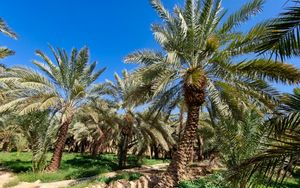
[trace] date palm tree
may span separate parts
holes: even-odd
[[[260,178],[263,177],[268,183],[281,184],[285,178],[293,172],[296,166],[299,166],[300,162],[300,93],[300,89],[296,88],[293,94],[287,94],[282,97],[283,104],[280,107],[266,123],[265,127],[267,129],[262,137],[262,146],[259,151],[254,154],[253,156],[249,157],[241,163],[235,168],[231,170],[228,178],[232,183],[244,186],[247,184],[254,184],[258,181],[256,177]]]
[[[141,88],[134,94],[135,98],[148,95],[153,97],[156,106],[164,106],[168,109],[174,107],[183,97],[187,108],[187,119],[186,124],[167,172],[155,187],[173,187],[184,178],[185,171],[188,161],[188,157],[192,152],[199,116],[200,108],[205,104],[213,105],[213,109],[220,114],[232,116],[238,119],[239,111],[243,111],[244,107],[250,104],[258,106],[265,106],[270,109],[274,107],[274,103],[270,103],[273,91],[266,81],[272,81],[292,84],[300,82],[300,71],[292,66],[271,60],[260,58],[250,60],[246,59],[239,62],[236,57],[247,54],[254,51],[256,38],[265,30],[261,27],[255,27],[245,34],[238,32],[236,28],[260,11],[264,0],[253,0],[247,3],[240,9],[221,22],[225,13],[221,7],[221,0],[185,0],[185,6],[175,6],[173,14],[168,11],[159,0],[151,0],[152,5],[162,19],[164,23],[152,25],[152,30],[155,38],[161,47],[163,51],[145,50],[138,51],[126,56],[125,63],[136,63],[140,65],[133,74],[134,78],[141,83]]]
[[[129,144],[132,138],[132,133],[133,125],[135,121],[135,116],[134,112],[136,105],[136,103],[134,103],[128,102],[128,98],[130,98],[130,91],[135,87],[136,83],[134,79],[130,78],[130,76],[126,70],[125,69],[122,73],[122,79],[116,72],[115,75],[115,83],[110,81],[107,82],[109,88],[114,101],[118,106],[118,108],[124,112],[122,124],[121,122],[120,127],[120,135],[121,139],[120,139],[118,155],[119,159],[119,168],[122,168],[126,166],[127,156]]]
[[[0,107],[1,112],[10,110],[14,110],[21,114],[26,114],[35,111],[53,110],[60,118],[58,131],[52,158],[47,170],[50,171],[54,171],[59,168],[68,132],[69,126],[78,110],[90,99],[99,96],[103,90],[103,85],[94,83],[103,72],[105,69],[95,70],[97,62],[89,63],[89,51],[87,47],[82,48],[80,51],[73,49],[69,58],[65,50],[57,49],[50,47],[55,58],[56,64],[46,55],[37,49],[36,53],[45,62],[33,61],[33,63],[45,74],[41,74],[31,69],[20,67],[15,67],[11,68],[0,75],[0,82],[10,86],[10,88],[2,92],[6,99]]]
[[[17,39],[17,35],[12,31],[1,17],[0,18],[0,32],[14,39]],[[13,51],[5,47],[0,47],[0,59],[7,57],[5,56],[13,55],[14,53]]]
[[[255,183],[256,179],[255,176],[262,177],[269,180],[269,184],[272,179],[274,184],[282,183],[287,174],[291,173],[293,168],[298,165],[300,160],[299,155],[300,154],[299,149],[300,145],[299,138],[299,130],[300,90],[295,88],[294,94],[288,94],[283,96],[282,101],[283,103],[279,109],[273,113],[273,117],[268,121],[266,123],[268,129],[263,137],[264,141],[264,144],[257,154],[242,162],[237,168],[232,170],[228,179],[237,184],[241,182],[245,182],[240,186],[244,186],[248,183]],[[292,6],[275,18],[260,25],[265,27],[267,32],[261,36],[262,41],[260,45],[258,45],[257,51],[261,53],[269,52],[282,60],[300,55],[300,6]],[[294,3],[299,3],[300,1],[295,0]]]

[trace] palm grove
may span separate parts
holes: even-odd
[[[245,3],[243,7],[230,15],[222,8],[221,0],[185,0],[184,4],[176,5],[172,11],[167,10],[159,0],[151,0],[151,4],[161,19],[161,23],[151,25],[154,38],[160,46],[162,50],[137,50],[124,58],[125,62],[137,64],[135,70],[122,72],[122,76],[115,74],[115,80],[98,83],[97,80],[106,69],[97,67],[97,62],[90,62],[88,48],[72,49],[70,53],[63,49],[50,47],[51,55],[36,50],[39,60],[33,60],[34,69],[23,67],[8,67],[2,65],[0,74],[1,92],[1,118],[0,135],[3,151],[14,149],[28,149],[32,151],[33,171],[55,171],[59,169],[62,157],[64,151],[89,153],[96,157],[100,153],[110,152],[118,154],[119,168],[125,168],[128,154],[140,156],[149,155],[156,158],[162,157],[171,158],[170,165],[162,177],[155,183],[155,187],[173,187],[183,180],[192,161],[217,160],[226,166],[226,182],[242,188],[253,184],[257,178],[274,179],[279,183],[299,165],[299,117],[300,91],[296,88],[294,94],[282,94],[272,87],[271,83],[298,84],[300,80],[300,70],[286,62],[292,57],[299,56],[299,44],[300,8],[296,6],[288,9],[278,17],[258,24],[245,33],[240,30],[245,22],[262,11],[264,0],[253,0]],[[0,18],[0,32],[16,40],[17,35]],[[11,50],[5,47],[0,47],[0,59],[15,53]],[[15,137],[25,138],[27,146],[19,147]],[[53,152],[51,160],[48,164],[44,155],[49,151]],[[244,55],[248,55],[246,59],[239,61]]]

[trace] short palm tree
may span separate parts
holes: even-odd
[[[96,62],[89,64],[89,52],[87,47],[82,48],[80,51],[73,49],[69,58],[65,50],[57,49],[56,51],[51,46],[51,49],[55,58],[56,64],[51,61],[49,57],[40,51],[36,51],[37,55],[41,57],[44,63],[37,61],[32,62],[45,74],[43,75],[31,69],[20,67],[14,67],[5,72],[0,75],[0,80],[2,84],[9,85],[11,89],[3,91],[3,95],[7,98],[0,107],[0,111],[14,110],[22,114],[26,114],[35,111],[53,110],[60,118],[60,124],[56,141],[54,146],[54,150],[50,165],[47,168],[48,171],[54,171],[59,168],[67,136],[69,126],[72,121],[74,116],[80,108],[83,105],[90,99],[97,97],[101,94],[103,87],[101,84],[95,85],[94,83],[103,72],[106,69],[96,70]]]
[[[124,61],[141,65],[133,74],[135,79],[141,82],[143,90],[139,89],[134,96],[138,96],[147,94],[155,99],[157,106],[163,106],[172,107],[184,97],[188,113],[186,125],[169,168],[156,187],[172,187],[183,179],[189,156],[193,149],[193,143],[195,138],[197,125],[199,121],[199,110],[209,100],[216,112],[223,114],[230,113],[235,118],[243,108],[251,103],[257,106],[265,105],[270,108],[275,105],[268,103],[272,97],[269,85],[264,80],[288,83],[298,83],[300,79],[300,71],[292,66],[274,61],[261,58],[250,60],[246,59],[240,62],[234,62],[235,57],[247,54],[254,50],[256,36],[260,36],[264,29],[257,27],[244,34],[236,31],[236,27],[260,11],[264,0],[253,0],[247,3],[239,10],[231,15],[224,21],[220,22],[225,13],[221,8],[221,0],[185,0],[185,6],[175,6],[173,14],[166,10],[159,0],[150,0],[153,6],[163,20],[163,24],[155,24],[151,26],[156,40],[160,45],[163,52],[148,50],[137,51],[127,56]]]
[[[300,93],[300,89],[298,88],[294,90],[294,94],[288,94],[283,96],[282,101],[283,103],[280,107],[266,123],[265,128],[267,129],[262,137],[262,147],[255,154],[244,161],[231,171],[229,178],[233,183],[241,182],[245,182],[245,185],[239,185],[244,186],[247,184],[253,184],[258,180],[255,177],[261,178],[262,177],[268,181],[265,182],[279,184],[283,183],[283,180],[294,171],[295,167],[299,166],[300,162]]]
[[[166,115],[159,113],[160,114],[155,113],[150,109],[141,112],[137,112],[135,117],[136,119],[136,123],[133,127],[134,150],[135,150],[138,156],[142,156],[146,151],[153,149],[156,158],[160,157],[159,156],[159,149],[164,152],[168,152],[173,149],[175,143],[174,139],[172,135],[175,131],[173,125],[178,123],[176,121],[172,121],[166,117]]]
[[[77,147],[85,141],[89,141],[90,145],[90,150],[93,157],[96,157],[98,153],[110,147],[113,151],[115,138],[118,136],[118,126],[120,119],[116,111],[115,105],[110,103],[111,101],[100,99],[95,99],[81,108],[80,112],[76,116],[76,123],[72,126],[71,131],[72,136],[74,140],[73,147],[76,146]]]
[[[0,18],[0,32],[14,39],[17,39],[17,35],[10,29],[2,18]],[[12,55],[15,53],[9,49],[5,47],[0,47],[0,59],[1,59],[7,56]]]

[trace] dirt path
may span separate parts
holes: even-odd
[[[0,188],[2,188],[4,185],[12,180],[13,180],[13,174],[2,168],[0,168]]]

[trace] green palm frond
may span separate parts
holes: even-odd
[[[221,27],[219,32],[222,34],[229,32],[237,26],[238,26],[242,23],[247,21],[253,15],[255,15],[261,12],[263,3],[264,3],[264,0],[252,0],[247,3],[244,4],[243,7],[228,17],[228,18],[225,23]]]
[[[262,59],[255,59],[257,60],[252,60],[240,63],[232,66],[232,68],[240,72],[241,73],[245,73],[247,76],[252,77],[256,77],[260,79],[267,79],[270,81],[281,82],[289,84],[294,84],[298,83],[300,78],[300,74],[299,69],[298,69],[292,65],[288,64],[285,64],[278,62],[270,60]]]
[[[281,58],[282,60],[293,56],[298,56],[300,53],[299,49],[300,39],[299,41],[300,35],[299,31],[300,27],[300,6],[296,6],[288,8],[286,12],[280,14],[279,17],[268,21],[267,30],[266,34],[262,36],[262,44],[258,47],[258,51],[262,53],[268,51],[270,51]]]
[[[14,110],[22,114],[26,114],[35,111],[43,111],[49,109],[62,112],[68,112],[72,114],[82,105],[88,100],[100,96],[96,94],[104,93],[105,88],[102,86],[93,84],[104,71],[106,69],[95,70],[96,63],[89,64],[89,50],[85,47],[78,51],[73,49],[69,58],[66,51],[62,49],[55,50],[54,48],[50,46],[51,49],[55,58],[54,62],[45,54],[37,49],[36,53],[44,62],[34,61],[33,62],[45,75],[28,68],[20,67],[14,67],[0,74],[0,82],[9,86],[10,84],[10,90],[4,91],[7,99],[4,103],[0,105],[0,111]]]
[[[279,109],[277,113],[274,113],[273,117],[265,123],[264,130],[261,142],[263,144],[259,151],[253,156],[246,159],[230,171],[229,179],[234,183],[237,181],[250,183],[254,183],[257,181],[257,177],[262,177],[271,181],[280,185],[286,177],[293,172],[295,166],[299,165],[300,155],[299,156],[300,146],[299,134],[300,126],[300,116],[298,107],[297,92],[293,95],[286,95],[282,98],[284,103]]]

